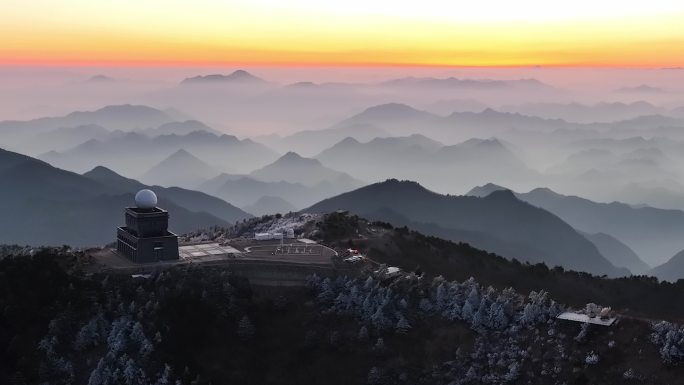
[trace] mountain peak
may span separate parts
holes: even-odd
[[[493,183],[488,183],[481,186],[476,186],[466,193],[467,196],[485,197],[491,194],[496,191],[505,190],[508,189],[504,187]]]
[[[379,182],[369,186],[370,187],[375,187],[375,189],[388,189],[392,191],[404,191],[402,192],[413,191],[426,192],[430,190],[428,190],[416,181],[406,180],[399,180],[395,178],[391,178],[381,182]]]
[[[484,199],[491,200],[503,201],[504,200],[518,200],[513,191],[512,191],[508,189],[499,189],[501,190],[496,190],[492,192],[488,195],[484,197]]]
[[[108,168],[103,166],[96,166],[91,170],[82,174],[85,177],[89,179],[105,185],[111,186],[116,189],[121,189],[121,192],[132,192],[145,186],[136,180],[127,178]]]
[[[290,165],[301,164],[321,164],[317,159],[303,157],[295,152],[291,151],[285,154],[278,159],[274,164],[286,164]]]
[[[400,103],[389,103],[373,106],[368,108],[362,112],[359,116],[373,117],[388,116],[394,116],[398,117],[403,116],[412,116],[417,113],[421,113],[422,112],[408,105]]]
[[[193,188],[203,182],[218,175],[219,171],[214,168],[185,149],[181,148],[148,170],[142,177],[143,181],[147,183],[157,184],[168,187],[173,186]]]
[[[665,91],[664,89],[644,84],[632,87],[626,87],[620,88],[615,92],[624,93],[664,93]]]
[[[672,257],[666,262],[660,265],[655,267],[650,271],[650,275],[658,277],[659,279],[674,282],[681,279],[684,268],[684,250],[679,252]]]
[[[104,166],[99,165],[88,171],[83,174],[83,175],[87,177],[119,177],[120,175],[112,170]]]
[[[355,146],[361,144],[358,140],[352,137],[346,137],[335,145],[335,147]]]
[[[547,187],[539,187],[530,191],[529,193],[549,194],[550,195],[558,196],[561,194],[559,194]]]
[[[506,148],[501,141],[495,137],[491,138],[485,139],[472,138],[454,146],[462,147],[466,147],[493,148]]]
[[[233,72],[227,75],[219,74],[200,75],[184,79],[181,83],[189,84],[200,84],[223,83],[228,83],[255,84],[266,83],[265,80],[255,76],[248,72],[240,69]]]
[[[226,77],[231,79],[238,80],[248,80],[246,79],[253,80],[257,79],[261,80],[259,78],[244,70],[239,69],[233,72]]]
[[[168,157],[169,159],[172,158],[181,158],[185,157],[188,158],[192,158],[197,159],[197,158],[186,150],[182,148],[180,149],[179,149]]]
[[[100,74],[93,76],[86,80],[87,83],[96,83],[107,82],[111,82],[115,81],[115,79],[106,75]]]
[[[619,275],[624,272],[610,264],[598,251],[592,243],[580,235],[568,224],[549,212],[519,200],[511,190],[495,191],[483,198],[443,195],[429,190],[415,182],[390,179],[385,181],[361,188],[324,200],[304,210],[305,212],[324,213],[341,209],[374,220],[387,220],[395,226],[408,226],[435,236],[446,236],[450,239],[469,244],[511,258],[521,258],[532,263],[543,262],[550,266],[561,266],[580,271],[587,271],[599,274]],[[387,210],[391,210],[399,215],[386,216]]]

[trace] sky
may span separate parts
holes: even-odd
[[[267,0],[1,0],[0,5],[0,65],[132,66],[245,65],[283,66],[495,66],[571,66],[659,68],[684,66],[684,1],[670,0],[484,0],[472,1],[450,0],[349,0],[345,1]]]

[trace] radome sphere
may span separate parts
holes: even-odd
[[[148,189],[141,189],[135,196],[135,202],[137,207],[143,209],[150,209],[156,207],[157,203],[157,198],[156,194],[152,191]]]

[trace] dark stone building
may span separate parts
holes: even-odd
[[[142,263],[170,260],[177,260],[179,256],[177,235],[168,231],[168,221],[169,215],[167,211],[156,207],[157,197],[151,190],[141,190],[136,196],[136,207],[126,207],[125,212],[125,226],[117,228],[117,250],[135,262]]]

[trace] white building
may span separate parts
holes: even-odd
[[[616,321],[616,317],[600,317],[592,316],[585,314],[573,312],[564,312],[557,316],[557,319],[565,320],[570,321],[582,323],[586,323],[604,326],[609,326],[613,325]]]
[[[254,239],[257,240],[279,240],[283,239],[283,233],[281,232],[264,232],[262,233],[255,233],[255,235]]]
[[[272,239],[271,233],[256,233],[255,236],[255,240],[268,240]]]

